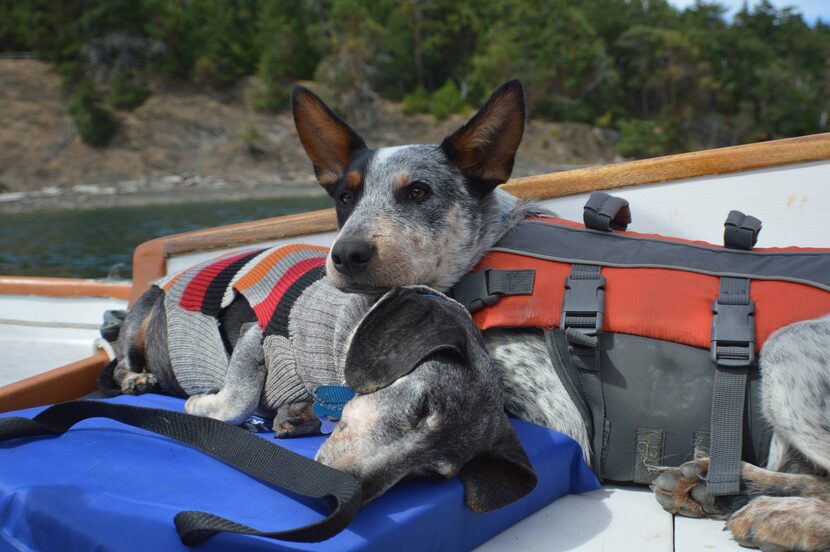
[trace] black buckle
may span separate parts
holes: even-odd
[[[500,298],[501,294],[491,294],[489,290],[489,274],[492,269],[485,269],[478,272],[466,275],[462,281],[453,290],[453,298],[464,306],[471,313],[481,309],[486,306],[495,304]]]
[[[711,337],[710,358],[716,365],[734,367],[744,367],[753,364],[755,360],[755,322],[754,318],[755,308],[754,301],[750,300],[748,304],[737,304],[721,303],[719,299],[715,299],[712,309],[713,313]]]
[[[561,317],[560,328],[568,334],[568,330],[576,331],[587,336],[596,337],[602,330],[604,310],[604,301],[606,280],[603,275],[596,279],[576,279],[570,276],[565,281],[566,290],[563,302],[563,308]]]

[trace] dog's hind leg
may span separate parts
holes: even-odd
[[[231,357],[224,384],[221,390],[215,394],[195,395],[187,399],[185,406],[185,413],[208,417],[235,424],[245,421],[258,406],[264,385],[266,372],[262,344],[262,332],[256,323],[244,325]]]
[[[656,479],[653,486],[660,504],[671,512],[694,517],[707,516],[729,518],[728,527],[738,542],[773,550],[824,550],[830,547],[830,400],[830,317],[797,323],[780,330],[770,337],[761,353],[764,413],[775,431],[766,470],[743,463],[740,495],[715,497],[704,492],[709,459],[700,459],[666,472]]]
[[[152,287],[144,293],[130,310],[122,325],[116,345],[117,364],[113,370],[112,378],[123,394],[141,394],[155,389],[157,381],[154,375],[147,370],[146,352],[147,348],[147,328],[154,313],[155,308],[163,299],[163,292],[156,287]]]

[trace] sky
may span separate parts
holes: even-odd
[[[807,22],[811,24],[816,22],[819,19],[826,23],[830,22],[830,0],[771,0],[771,3],[778,8],[795,7],[804,17]],[[719,3],[727,7],[729,15],[739,10],[743,5],[745,0],[718,0]],[[670,3],[678,7],[683,8],[693,5],[696,0],[669,0]],[[750,5],[755,5],[758,0],[747,0]]]

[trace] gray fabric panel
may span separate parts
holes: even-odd
[[[830,253],[816,252],[785,252],[773,253],[753,251],[741,251],[647,238],[641,238],[525,220],[501,239],[492,250],[523,254],[534,257],[570,263],[598,264],[603,266],[665,268],[686,270],[710,275],[782,280],[806,284],[830,291]]]
[[[659,428],[665,432],[662,457],[659,464],[663,466],[677,466],[693,458],[695,439],[710,431],[713,384],[715,370],[706,349],[630,335],[604,333],[601,337],[601,360],[605,414],[611,425],[605,457],[605,478],[610,481],[629,482],[634,480],[634,460],[637,456],[635,435],[638,428]],[[752,404],[756,405],[748,414],[745,425],[752,428],[752,433],[743,449],[744,460],[756,458],[760,461],[766,460],[771,433],[760,412],[760,373],[753,369],[749,375]]]
[[[665,436],[665,432],[659,429],[643,428],[637,428],[636,433],[636,453],[633,471],[633,482],[643,484],[650,484],[657,474],[654,469],[661,465],[661,460],[664,455],[663,451],[663,447]]]

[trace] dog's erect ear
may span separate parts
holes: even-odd
[[[363,139],[347,124],[335,115],[319,97],[305,87],[295,86],[292,92],[292,106],[294,119],[298,134],[305,150],[312,163],[318,182],[331,193],[334,184],[344,173],[355,153],[367,147]]]
[[[505,417],[501,438],[497,441],[492,450],[479,454],[462,467],[459,474],[465,488],[465,502],[472,511],[479,513],[487,512],[503,507],[524,497],[536,487],[537,477],[527,456],[515,432]]]
[[[453,309],[448,298],[422,287],[395,288],[382,297],[363,318],[353,334],[347,355],[344,373],[347,385],[359,393],[370,393],[387,386],[410,372],[431,355],[440,351],[452,351],[466,358],[467,335],[464,325],[458,318],[462,308]]]
[[[450,160],[456,164],[473,184],[482,196],[492,191],[495,187],[509,179],[513,168],[515,155],[522,138],[525,120],[525,102],[523,89],[519,80],[513,80],[504,84],[495,91],[478,113],[462,127],[443,141],[441,147]]]

